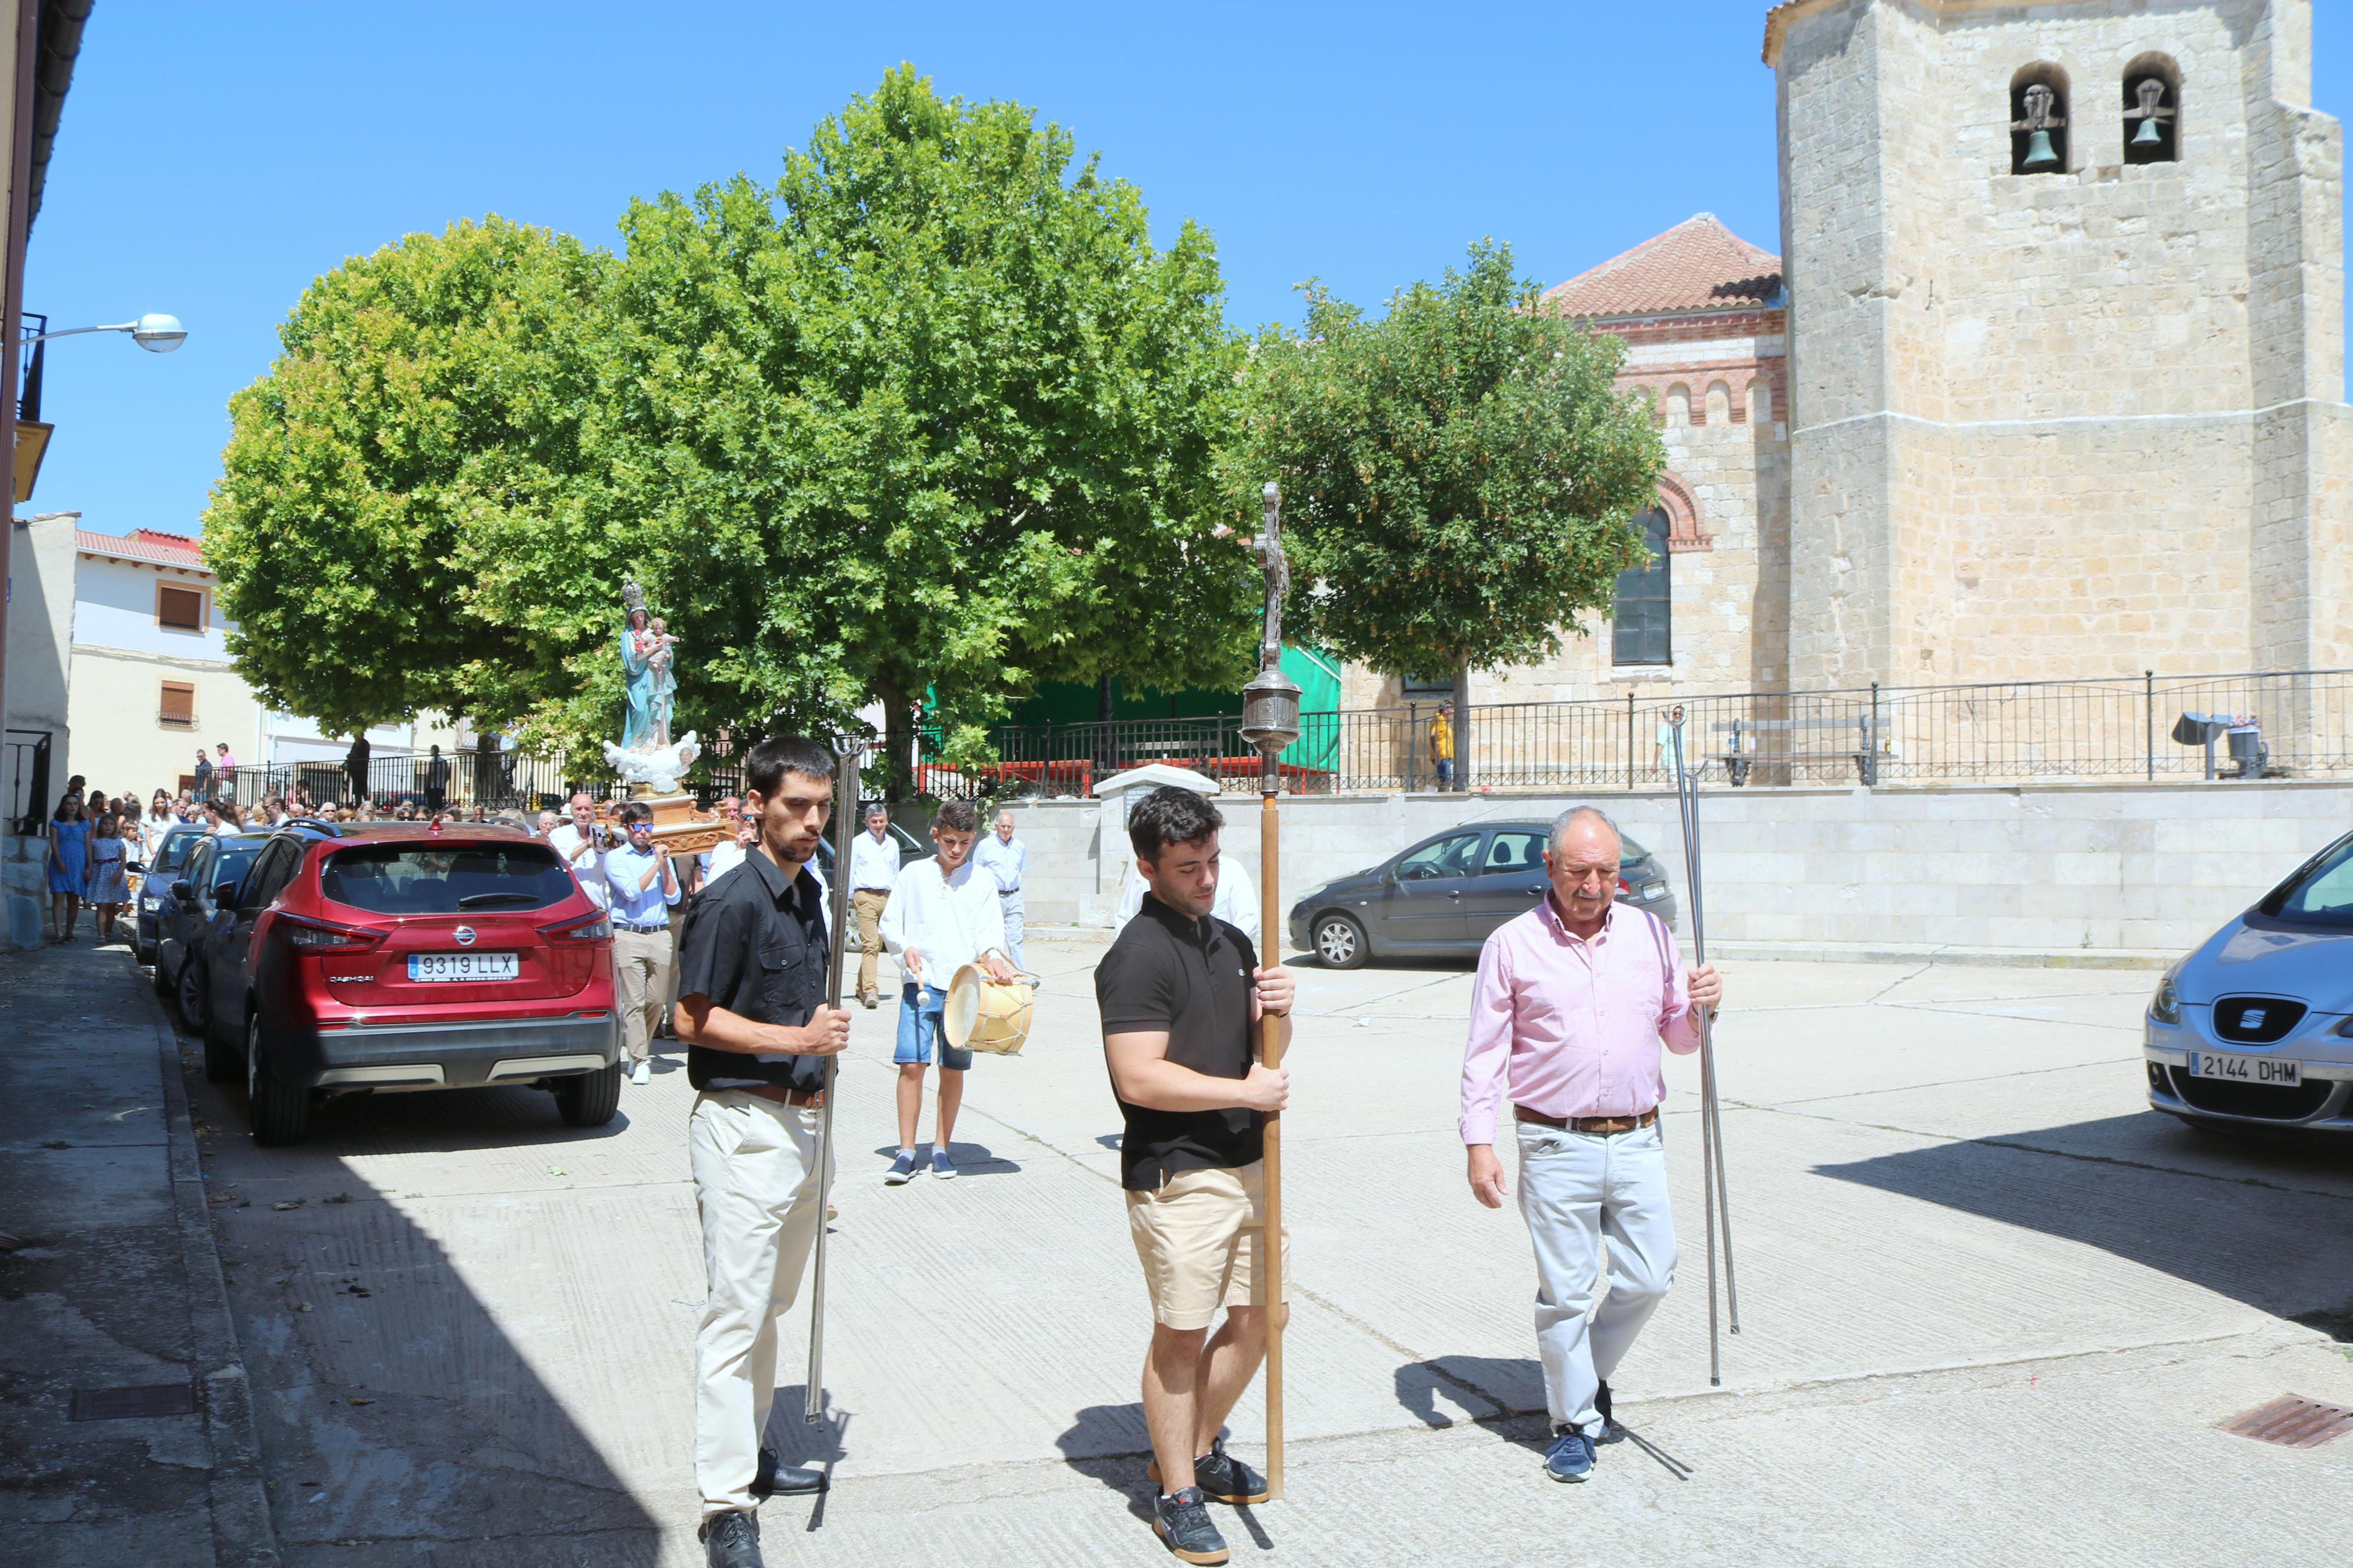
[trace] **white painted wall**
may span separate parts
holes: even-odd
[[[86,553],[79,556],[75,576],[74,640],[78,644],[181,659],[227,664],[226,625],[219,619],[211,602],[214,589],[208,574],[197,574],[168,567],[113,560]],[[158,583],[203,594],[206,601],[206,630],[201,633],[165,627],[156,618]]]
[[[2325,783],[2212,784],[1934,789],[1713,789],[1701,797],[1710,941],[2068,949],[2188,949],[2267,889],[2308,855],[2353,827],[2353,786]],[[1376,863],[1427,836],[1466,820],[1549,817],[1570,804],[1596,804],[1664,862],[1680,900],[1684,893],[1682,839],[1671,792],[1624,792],[1583,797],[1414,795],[1285,797],[1281,807],[1283,907],[1314,885]],[[1115,816],[1090,801],[1015,803],[1018,833],[1030,846],[1027,910],[1038,922],[1103,920],[1126,849]],[[1257,797],[1219,795],[1229,823],[1222,847],[1259,873]]]

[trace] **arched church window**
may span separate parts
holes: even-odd
[[[1746,390],[1748,419],[1751,424],[1761,428],[1772,425],[1771,390],[1768,383],[1761,376],[1749,381]]]
[[[1688,426],[1691,420],[1691,395],[1688,387],[1682,384],[1674,384],[1668,388],[1664,404],[1667,426],[1671,427]]]
[[[2062,174],[2069,171],[2068,95],[2065,75],[2056,65],[2039,63],[2021,68],[2013,79],[2010,89],[2011,119],[2011,173],[2015,174]]]
[[[1711,426],[1724,425],[1733,418],[1733,411],[1730,389],[1725,381],[1718,380],[1708,384],[1705,395],[1705,420]]]
[[[1613,601],[1613,664],[1619,666],[1671,664],[1671,558],[1668,542],[1671,522],[1665,508],[1655,506],[1634,519],[1647,552],[1647,561],[1622,571],[1617,581]]]
[[[2140,56],[2127,67],[2123,79],[2124,108],[2123,121],[2124,161],[2130,165],[2176,161],[2179,158],[2179,78],[2173,62],[2164,55],[2151,54]]]

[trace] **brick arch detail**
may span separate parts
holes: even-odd
[[[1668,547],[1670,553],[1711,550],[1713,538],[1703,531],[1700,507],[1694,494],[1684,481],[1672,473],[1662,473],[1658,480],[1657,490],[1660,502],[1670,519]]]

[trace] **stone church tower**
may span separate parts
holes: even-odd
[[[1760,584],[1759,603],[1786,603],[1788,680],[1799,689],[2189,672],[2353,665],[2353,414],[2343,402],[2342,130],[2310,106],[2310,0],[1791,0],[1768,13],[1763,57],[1778,76],[1788,395],[1787,596]]]

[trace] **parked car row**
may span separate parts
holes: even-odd
[[[341,826],[304,822],[271,832],[199,837],[176,865],[152,866],[141,910],[142,943],[153,916],[155,988],[203,1039],[207,1079],[247,1081],[254,1137],[266,1145],[300,1142],[313,1105],[324,1095],[491,1085],[533,1085],[550,1090],[565,1121],[583,1127],[607,1122],[617,1108],[621,1074],[610,921],[547,844],[504,826],[379,823]]]

